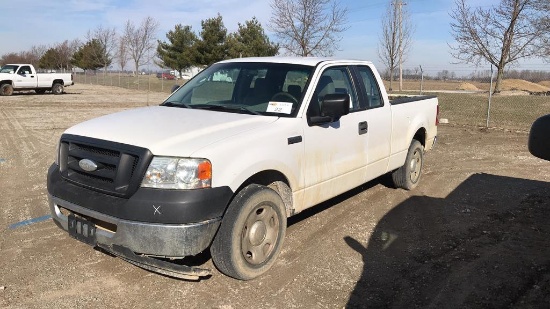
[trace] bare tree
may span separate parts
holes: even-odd
[[[115,28],[105,28],[101,25],[96,28],[92,30],[89,30],[86,37],[88,41],[96,40],[101,48],[93,51],[102,53],[98,55],[93,55],[98,59],[102,59],[103,63],[104,73],[106,73],[107,68],[112,62],[114,53],[118,46],[117,43],[118,42],[117,33]]]
[[[54,46],[53,48],[55,51],[56,58],[55,61],[58,68],[64,71],[66,70],[70,70],[72,66],[71,61],[73,54],[77,51],[81,44],[80,40],[76,39],[70,41],[66,40]]]
[[[336,0],[272,0],[270,4],[273,11],[272,16],[270,20],[269,29],[275,33],[280,42],[280,46],[289,54],[300,56],[328,56],[333,55],[334,51],[338,49],[338,45],[341,40],[341,33],[346,30],[347,8],[342,8]]]
[[[382,33],[379,39],[378,54],[380,59],[386,66],[390,72],[389,76],[390,80],[389,90],[393,91],[393,81],[395,69],[404,62],[406,57],[410,50],[412,41],[412,35],[414,31],[410,15],[404,7],[404,3],[400,0],[391,0],[387,7],[385,15],[382,19]],[[399,90],[402,90],[402,83],[400,82],[400,86]],[[402,80],[402,74],[400,74],[400,81]]]
[[[476,64],[486,61],[493,65],[497,68],[497,76],[494,89],[495,94],[500,91],[506,65],[516,62],[521,59],[535,56],[540,54],[540,44],[544,33],[543,28],[537,26],[540,19],[547,18],[549,11],[536,6],[541,0],[501,0],[498,5],[487,9],[479,8],[472,8],[466,5],[466,0],[455,0],[456,8],[449,14],[454,20],[451,24],[452,34],[457,42],[457,46],[450,46],[452,56],[462,62]]]
[[[0,57],[0,65],[11,63],[29,63],[37,67],[41,58],[46,52],[48,49],[48,47],[44,45],[38,46],[32,46],[29,51],[23,51],[16,53],[13,52],[5,54]]]
[[[550,62],[550,1],[546,0],[536,0],[535,4],[538,10],[542,12],[546,12],[546,14],[542,14],[541,18],[538,21],[537,26],[542,33],[541,43],[540,50],[540,55],[545,61]]]
[[[45,54],[48,49],[49,48],[45,45],[33,45],[29,51],[27,53],[29,58],[28,63],[35,65],[33,66],[38,66],[38,63],[41,57]]]
[[[156,35],[160,23],[151,17],[144,18],[139,26],[134,25],[132,21],[128,20],[126,22],[123,36],[129,56],[134,61],[135,73],[138,74],[140,66],[146,64],[152,59],[147,55],[153,54],[157,44]]]
[[[121,38],[118,43],[118,48],[116,53],[116,57],[118,61],[119,66],[120,64],[121,71],[124,71],[124,67],[125,68],[129,58],[126,42],[123,38]]]

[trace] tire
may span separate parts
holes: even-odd
[[[210,249],[213,262],[220,272],[231,277],[242,280],[249,280],[260,276],[272,267],[281,250],[286,230],[287,219],[285,207],[282,199],[275,191],[267,187],[254,184],[251,184],[240,191],[233,200],[229,206],[221,225]]]
[[[36,89],[35,92],[37,94],[43,94],[47,91],[44,89]]]
[[[424,148],[420,142],[416,140],[413,140],[408,150],[406,160],[404,165],[392,173],[393,182],[397,188],[402,188],[407,190],[411,190],[415,188],[418,184],[420,180],[422,173]]]
[[[0,87],[0,95],[5,96],[11,96],[13,93],[13,86],[10,84],[5,84]]]
[[[59,83],[54,83],[51,89],[51,90],[53,94],[58,95],[62,94],[63,92],[63,85]]]

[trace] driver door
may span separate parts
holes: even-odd
[[[307,112],[308,117],[319,115],[321,103],[325,95],[336,93],[347,93],[350,97],[350,113],[341,117],[338,121],[321,125],[314,125],[304,124],[305,154],[306,158],[304,164],[305,172],[304,176],[305,186],[303,207],[307,208],[331,198],[365,182],[367,161],[367,133],[361,131],[362,124],[366,123],[365,110],[360,108],[356,89],[351,76],[350,68],[346,66],[339,66],[325,69],[318,82]]]
[[[30,66],[21,66],[16,73],[16,77],[14,81],[14,88],[35,88],[37,85],[37,81],[36,74],[33,74],[31,69]]]

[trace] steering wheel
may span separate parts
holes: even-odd
[[[277,101],[276,98],[279,97],[283,99],[289,99],[291,103],[297,104],[298,102],[297,98],[295,97],[291,94],[287,92],[279,92],[275,94],[274,94],[270,100],[271,101]],[[283,102],[288,102],[287,100]]]

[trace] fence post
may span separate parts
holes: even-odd
[[[149,96],[151,89],[151,79],[150,74],[146,75],[148,76],[148,84],[147,99],[147,106],[149,106]]]
[[[420,95],[424,94],[423,93],[423,82],[424,78],[422,66],[420,64],[419,68],[420,66],[421,76],[420,91]]]
[[[489,128],[490,114],[492,97],[493,87],[493,66],[491,63],[491,68],[490,73],[491,71],[490,83],[489,96],[487,113],[486,124],[486,128]]]

